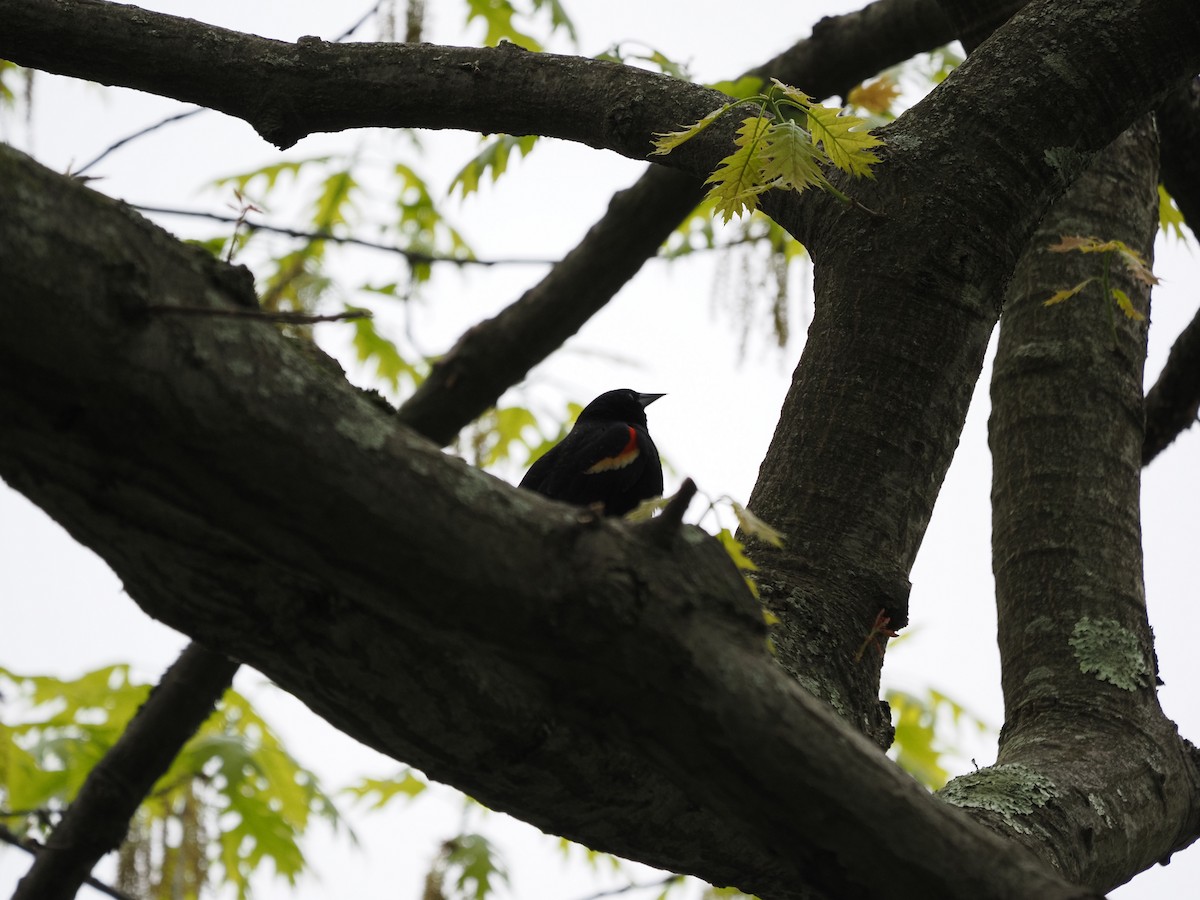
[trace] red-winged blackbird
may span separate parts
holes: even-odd
[[[648,432],[645,407],[664,395],[639,393],[626,388],[603,393],[583,409],[570,433],[531,466],[519,485],[554,499],[577,505],[603,504],[605,516],[624,515],[644,500],[662,495],[663,475],[658,452]]]

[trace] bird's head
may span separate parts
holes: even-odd
[[[581,412],[578,421],[618,421],[646,426],[645,406],[666,395],[659,393],[641,393],[628,389],[617,389],[601,394],[587,405]]]

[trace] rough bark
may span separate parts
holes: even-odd
[[[182,746],[211,713],[215,702],[229,686],[238,664],[193,643],[167,672],[116,743],[90,773],[81,790],[43,847],[38,849],[34,864],[19,883],[12,900],[72,900],[100,857],[118,847],[127,834],[130,819],[160,777],[167,772]]]
[[[1103,892],[1194,840],[1200,830],[1200,772],[1156,698],[1157,668],[1145,604],[1142,571],[1139,495],[1143,437],[1141,385],[1148,323],[1124,317],[1097,283],[1067,302],[1047,308],[1042,303],[1056,291],[1101,274],[1105,264],[1097,254],[1060,254],[1048,249],[1064,235],[1095,235],[1123,241],[1150,258],[1157,226],[1157,145],[1151,124],[1145,120],[1106,151],[1039,226],[1015,273],[1004,315],[992,383],[993,543],[1006,717],[997,765],[957,780],[945,792],[955,802],[978,808],[980,818],[1008,834],[1014,809],[1023,804],[1045,807],[1046,815],[1014,838],[1050,859],[1065,876]],[[1149,286],[1113,264],[1111,285],[1124,291],[1143,315],[1149,313]]]
[[[549,830],[652,863],[773,896],[879,897],[897,887],[931,897],[1090,896],[1053,878],[1031,856],[928,796],[778,669],[765,646],[760,612],[718,544],[692,527],[665,548],[657,531],[597,519],[508,486],[447,456],[396,423],[388,408],[350,386],[308,347],[253,319],[177,317],[145,308],[172,303],[230,308],[248,289],[218,264],[79,185],[4,150],[0,182],[0,208],[21,213],[0,220],[9,325],[0,339],[0,383],[22,387],[1,393],[0,472],[111,564],[146,611],[259,669],[345,732]],[[264,445],[289,449],[273,459],[260,453]]]

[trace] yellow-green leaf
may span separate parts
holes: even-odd
[[[1159,227],[1165,234],[1172,234],[1180,240],[1186,240],[1186,236],[1182,226],[1185,222],[1184,216],[1162,184],[1158,185],[1159,208]]]
[[[781,548],[784,543],[784,535],[747,509],[739,503],[733,501],[732,508],[741,528],[745,533],[765,542]]]
[[[1145,316],[1134,308],[1133,304],[1128,295],[1123,291],[1118,288],[1112,288],[1111,292],[1118,305],[1124,314],[1129,318],[1136,321],[1140,321],[1144,320]]]
[[[814,105],[811,97],[802,91],[775,78],[772,78],[771,95],[779,94],[792,105],[803,110],[809,110]]]
[[[737,150],[722,160],[717,170],[705,182],[713,185],[708,196],[714,199],[716,209],[726,223],[735,216],[756,208],[758,195],[769,189],[771,184],[763,180],[763,171],[766,161],[763,156],[764,138],[771,124],[763,117],[749,117],[744,119],[735,139]]]
[[[870,133],[863,118],[851,115],[840,115],[838,110],[825,107],[814,103],[808,111],[808,126],[814,142],[822,146],[831,163],[840,169],[858,177],[873,177],[871,166],[879,161],[871,149],[882,145],[882,141]]]
[[[763,79],[753,76],[743,76],[735,81],[726,80],[706,85],[709,87],[736,99],[746,99],[757,95],[763,86]]]
[[[762,156],[764,160],[763,179],[777,187],[801,191],[810,186],[824,186],[828,183],[820,167],[823,158],[813,144],[811,135],[793,121],[783,121],[772,125],[765,136]]]
[[[900,91],[895,79],[890,75],[885,74],[871,81],[862,83],[851,90],[847,98],[848,104],[859,107],[877,115],[890,115],[892,103],[898,98]]]
[[[731,108],[730,103],[711,112],[696,122],[680,131],[663,133],[655,133],[653,144],[655,148],[650,155],[666,155],[671,151],[707,128],[723,114]]]
[[[1062,302],[1076,295],[1086,286],[1096,280],[1095,278],[1088,278],[1071,288],[1064,289],[1060,290],[1043,302],[1043,306],[1051,306]]]

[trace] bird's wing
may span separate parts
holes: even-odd
[[[569,502],[588,502],[593,477],[605,473],[619,475],[628,472],[632,476],[642,455],[641,441],[636,430],[622,423],[583,423],[576,426],[566,438],[532,465],[521,482],[521,486]]]

